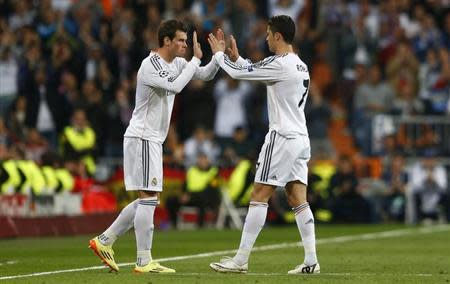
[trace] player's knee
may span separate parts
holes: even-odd
[[[294,207],[303,204],[307,202],[306,187],[305,185],[298,183],[294,183],[296,184],[289,184],[286,188],[286,193],[287,199],[289,206]]]
[[[290,207],[294,208],[298,206],[307,202],[306,196],[304,196],[304,197],[298,194],[287,194],[287,200]]]
[[[263,202],[268,202],[273,192],[273,190],[271,187],[265,186],[255,185],[251,195],[251,199],[252,201]]]
[[[145,198],[158,197],[158,193],[153,191],[149,191],[139,190],[138,192],[139,198]]]

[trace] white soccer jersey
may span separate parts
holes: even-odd
[[[217,72],[219,68],[216,62],[212,59],[210,63],[203,67],[199,67],[200,59],[193,57],[189,63],[183,58],[177,57],[170,63],[165,62],[157,53],[151,52],[149,56],[143,60],[137,74],[137,80],[135,106],[130,123],[124,135],[126,137],[135,137],[160,143],[163,143],[166,138],[168,130],[174,102],[175,94],[179,93],[188,83],[192,79],[211,80]]]
[[[264,81],[267,86],[267,96],[269,119],[269,129],[274,130],[279,134],[288,138],[300,135],[304,135],[308,136],[304,111],[305,104],[308,94],[310,78],[306,64],[294,53],[289,53],[268,57],[258,63],[252,64],[240,57],[236,62],[232,62],[223,52],[217,52],[214,57],[222,68],[232,77],[236,79]]]

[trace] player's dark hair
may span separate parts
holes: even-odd
[[[280,33],[283,37],[284,41],[288,43],[288,44],[292,44],[293,41],[295,36],[295,31],[296,29],[295,24],[291,17],[290,17],[286,15],[278,15],[270,18],[268,25],[272,33],[276,33],[276,32]]]
[[[174,39],[177,31],[187,32],[186,28],[183,23],[177,20],[170,20],[163,22],[159,27],[158,31],[158,35],[159,47],[163,47],[164,43],[164,39],[165,37],[169,37],[170,41]]]

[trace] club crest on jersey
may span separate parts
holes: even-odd
[[[157,181],[156,177],[154,177],[151,182],[152,186],[156,186],[157,185]]]
[[[159,76],[162,78],[164,78],[168,76],[170,74],[166,71],[164,70],[160,70],[162,71],[159,71]]]

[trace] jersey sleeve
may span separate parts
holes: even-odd
[[[146,69],[145,68],[141,78],[144,84],[152,87],[164,89],[170,92],[175,93],[179,93],[189,82],[193,77],[200,63],[200,59],[193,57],[190,61],[185,64],[180,74],[176,77],[169,77],[169,73],[156,63]]]
[[[252,64],[252,63],[249,59],[245,59],[240,56],[239,57],[235,62],[235,64],[242,65]]]
[[[281,63],[277,60],[278,56],[268,57],[261,61],[256,63],[252,64],[243,59],[239,59],[235,62],[233,62],[222,52],[217,52],[214,56],[217,61],[222,69],[234,79],[250,80],[261,81],[278,81],[282,79],[282,67]]]
[[[213,79],[218,71],[220,67],[217,63],[214,57],[212,57],[210,62],[206,65],[202,67],[198,67],[194,75],[194,79],[199,79],[204,81],[208,81]]]

